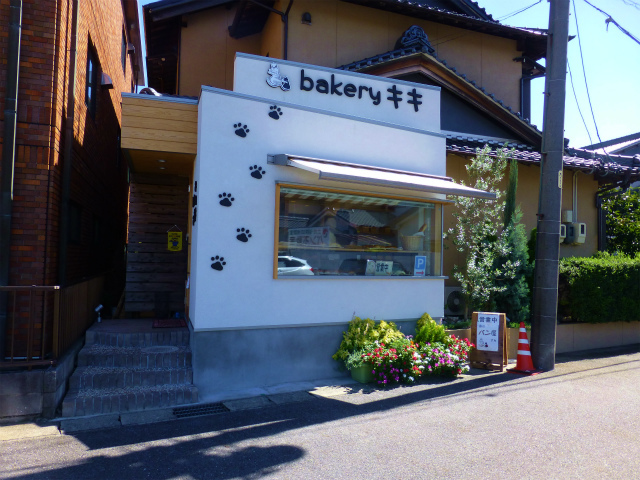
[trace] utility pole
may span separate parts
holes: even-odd
[[[549,33],[547,47],[548,54],[547,73],[545,88],[540,188],[538,212],[532,319],[531,344],[532,359],[535,367],[547,371],[554,369],[555,359],[558,288],[558,275],[560,224],[564,143],[564,125],[569,8],[570,0],[550,0]]]

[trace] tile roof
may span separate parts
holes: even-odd
[[[614,175],[610,178],[619,177],[635,177],[631,180],[640,180],[640,156],[633,157],[620,155],[605,155],[589,150],[566,147],[563,159],[564,168],[579,170],[591,174],[596,174],[603,177]],[[506,144],[508,148],[514,148],[513,157],[523,164],[540,164],[541,154],[532,147],[527,145],[492,139],[485,139],[452,134],[447,134],[446,145],[447,151],[464,155],[475,155],[477,149],[481,148],[486,144],[492,147],[491,157],[496,155],[496,149]]]
[[[599,153],[615,153],[640,143],[640,132],[620,137],[603,142],[583,147],[584,149],[597,151]]]
[[[394,3],[398,5],[412,7],[423,10],[428,10],[428,11],[444,13],[470,19],[486,21],[492,23],[498,24],[500,23],[491,16],[483,7],[479,6],[478,2],[472,1],[465,1],[461,2],[472,9],[476,15],[463,14],[446,8],[432,6],[419,1],[407,0],[392,0],[388,3]]]
[[[472,28],[495,34],[509,37],[520,36],[546,38],[547,29],[515,27],[503,24],[498,21],[475,1],[460,0],[459,2],[453,1],[452,3],[459,3],[457,11],[442,6],[438,7],[420,1],[410,0],[379,0],[375,1],[365,0],[341,0],[346,2],[381,9],[419,18],[434,17],[445,23],[464,28]],[[459,13],[465,10],[470,13]]]

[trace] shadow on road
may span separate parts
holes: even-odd
[[[146,425],[128,426],[116,429],[75,433],[73,437],[99,456],[85,455],[84,462],[39,473],[30,473],[14,477],[18,479],[99,478],[137,479],[142,478],[165,479],[180,477],[199,479],[257,478],[277,471],[280,467],[301,459],[305,454],[304,450],[289,443],[266,446],[251,445],[255,441],[288,432],[294,437],[296,430],[342,420],[355,419],[361,416],[424,403],[426,409],[431,401],[459,402],[476,395],[499,396],[504,388],[532,388],[541,381],[566,381],[577,376],[572,373],[606,374],[602,365],[592,364],[584,368],[568,369],[532,377],[474,371],[471,378],[452,380],[436,380],[423,386],[399,387],[382,391],[375,390],[364,396],[326,398],[310,395],[308,401],[267,407]],[[640,363],[636,356],[626,362],[609,363],[605,366],[616,368],[625,363]],[[574,361],[583,357],[569,355],[558,358],[559,363]],[[109,450],[125,446],[126,454]],[[628,353],[637,353],[637,347]]]

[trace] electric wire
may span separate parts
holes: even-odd
[[[634,0],[622,0],[624,4],[631,6],[639,10],[640,10],[640,3]]]
[[[634,0],[622,0],[624,4],[631,6],[639,10],[640,10],[640,3]]]
[[[604,11],[589,2],[589,1],[585,0],[583,1],[604,15],[608,17],[605,21],[608,29],[608,23],[612,23],[633,40],[640,45],[640,40],[633,35],[614,20],[613,17]],[[574,5],[574,12],[575,10],[575,3]]]
[[[593,143],[592,138],[584,117],[581,110],[578,100],[574,84],[571,70],[570,65],[567,59],[567,65],[569,74],[570,82],[576,104],[579,114],[584,126],[589,139],[590,145],[594,144]]]
[[[583,53],[581,43],[581,39],[579,29],[576,6],[575,5],[575,0],[572,0],[573,9],[576,28],[576,35],[578,39],[579,50],[583,73],[588,101],[592,117],[594,124],[597,137],[600,143],[602,143],[594,113],[589,91]],[[609,156],[605,149],[603,148],[604,152],[608,159]]]
[[[528,6],[515,11],[504,16],[498,18],[499,21],[501,21],[516,15],[525,11],[542,2],[542,0],[538,0],[538,1]]]

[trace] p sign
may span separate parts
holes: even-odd
[[[427,261],[426,256],[415,256],[414,261],[414,276],[425,276],[426,274],[426,265]]]

